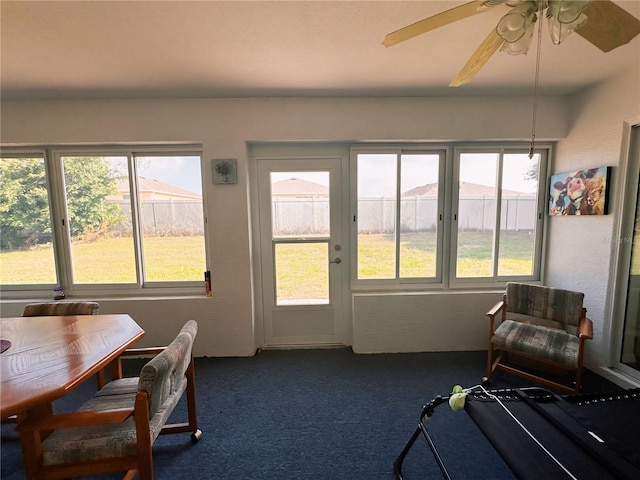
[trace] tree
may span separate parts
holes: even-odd
[[[42,243],[50,241],[52,234],[49,207],[49,192],[46,179],[43,158],[2,158],[0,162],[0,183],[3,187],[0,191],[0,248],[5,249],[26,248]],[[115,223],[121,218],[119,206],[105,202],[106,197],[116,193],[115,180],[108,159],[99,158],[69,157],[64,160],[64,170],[68,218],[72,237],[77,237],[88,229],[95,229]]]
[[[109,160],[104,158],[66,157],[64,161],[64,174],[69,222],[72,237],[78,237],[89,229],[96,230],[112,225],[121,219],[122,215],[118,205],[105,203],[106,196],[117,194],[116,183],[116,177]]]
[[[10,249],[37,244],[40,237],[51,235],[47,187],[42,159],[25,158],[13,159],[5,158],[0,161],[0,183],[2,187],[0,191],[0,248],[5,249]]]

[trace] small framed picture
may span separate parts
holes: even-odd
[[[237,184],[237,159],[213,159],[213,184]]]
[[[576,215],[606,215],[608,211],[609,182],[611,167],[599,167],[551,175],[549,198],[549,215],[553,216]]]

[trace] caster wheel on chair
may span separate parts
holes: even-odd
[[[192,442],[195,443],[199,441],[203,433],[200,429],[197,429],[191,436]]]

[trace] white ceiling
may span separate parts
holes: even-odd
[[[533,91],[536,55],[535,42],[527,56],[513,56],[498,52],[471,83],[454,89],[447,85],[509,7],[500,6],[387,49],[380,44],[386,33],[466,2],[456,1],[151,1],[0,1],[1,28],[0,33],[1,58],[0,85],[2,98],[183,97],[294,96],[379,96],[529,94]],[[628,44],[605,54],[577,35],[570,36],[562,45],[553,46],[544,22],[540,85],[542,93],[567,94],[604,80],[640,63],[640,35]],[[640,19],[640,0],[615,1],[633,15]]]

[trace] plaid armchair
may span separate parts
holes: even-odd
[[[582,384],[584,341],[593,338],[593,326],[591,320],[586,317],[586,310],[583,306],[583,293],[542,286],[516,283],[507,283],[504,298],[486,313],[489,319],[489,337],[487,367],[487,379],[497,368],[566,392],[575,393],[581,390]],[[572,374],[573,378],[569,386],[565,383],[531,371],[531,365],[536,371],[536,364],[543,370]],[[524,362],[530,370],[521,368]]]

